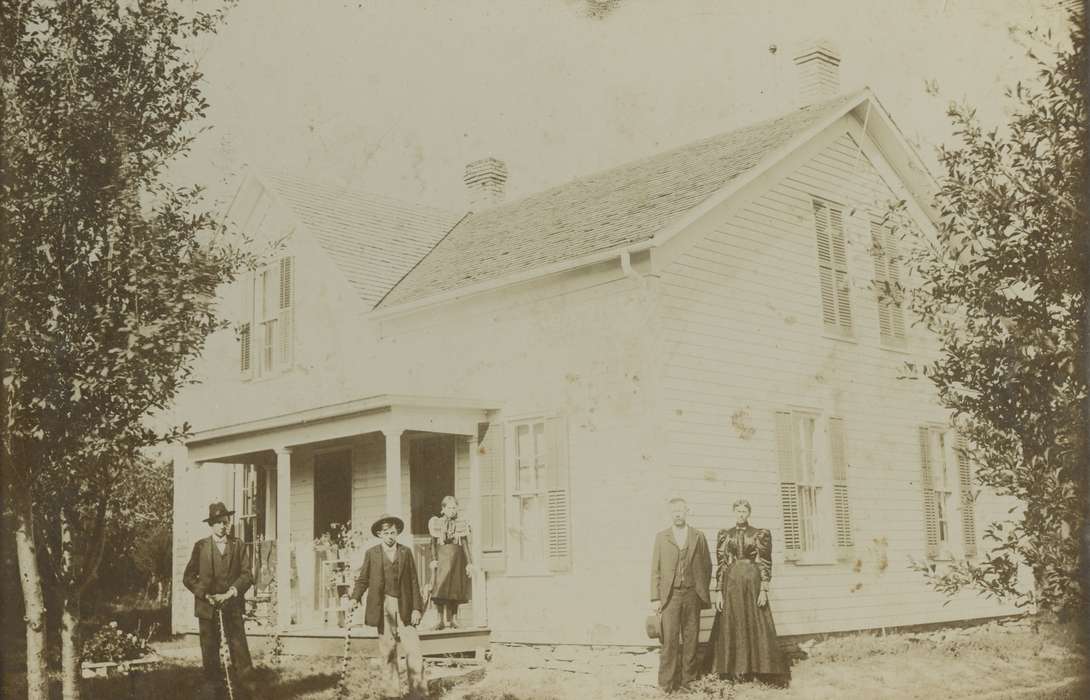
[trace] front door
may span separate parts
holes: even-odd
[[[333,451],[315,454],[314,465],[314,537],[319,537],[329,531],[334,523],[344,525],[351,520],[352,481],[350,451],[345,448]]]
[[[455,478],[455,462],[454,437],[449,435],[439,435],[415,439],[411,442],[410,458],[411,529],[412,535],[428,535],[428,521],[432,516],[440,515],[442,499],[446,496],[454,496]]]

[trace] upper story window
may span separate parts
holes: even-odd
[[[239,369],[244,377],[265,376],[291,367],[294,344],[293,310],[294,298],[294,265],[292,257],[283,257],[242,280],[242,307],[238,334],[240,343]]]
[[[826,332],[835,335],[847,337],[852,335],[852,317],[850,295],[850,282],[848,270],[843,212],[842,207],[827,201],[813,199],[813,209],[815,226],[823,324]]]
[[[903,346],[905,342],[904,291],[901,280],[902,259],[899,252],[895,236],[891,228],[880,221],[871,220],[872,255],[874,262],[874,280],[877,297],[880,336],[883,343],[888,345]]]

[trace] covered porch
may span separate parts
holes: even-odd
[[[414,551],[422,592],[426,598],[431,582],[431,540],[426,526],[430,517],[439,514],[442,497],[454,494],[474,534],[482,532],[482,512],[490,509],[481,491],[481,450],[496,406],[489,402],[446,398],[383,395],[198,433],[186,445],[185,475],[176,467],[176,489],[185,483],[184,511],[190,531],[186,532],[188,545],[206,533],[197,516],[211,500],[222,500],[235,510],[235,534],[251,547],[255,585],[247,597],[248,631],[256,640],[278,638],[285,653],[319,653],[348,631],[351,589],[366,549],[376,543],[369,526],[384,511],[403,517],[406,527],[399,540]],[[461,606],[456,629],[433,630],[438,620],[434,605],[429,605],[420,627],[425,655],[477,651],[488,645],[487,574],[481,569],[481,540],[471,537],[471,601]],[[376,629],[352,623],[352,637],[377,638]],[[177,582],[175,602],[191,610],[191,597]]]

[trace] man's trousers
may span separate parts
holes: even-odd
[[[661,611],[662,633],[658,684],[664,691],[671,691],[698,678],[700,674],[697,656],[697,648],[700,620],[701,600],[693,588],[673,590],[665,607]]]

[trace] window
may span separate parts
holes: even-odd
[[[294,285],[293,258],[284,257],[243,281],[241,290],[242,308],[238,333],[240,344],[240,372],[244,377],[268,375],[291,367],[294,340],[293,319]]]
[[[850,336],[852,331],[852,320],[850,302],[850,283],[848,273],[846,247],[842,207],[825,201],[814,199],[813,207],[817,247],[823,325],[827,333],[843,336]]]
[[[872,255],[874,262],[874,280],[877,297],[880,337],[884,344],[900,346],[905,344],[905,327],[903,306],[904,292],[901,282],[901,268],[902,262],[893,231],[881,222],[872,220],[871,225]]]
[[[506,520],[508,524],[506,543],[507,567],[513,573],[542,573],[546,571],[566,571],[570,566],[570,526],[566,429],[564,421],[558,418],[540,418],[510,423],[508,427],[506,481],[509,486]]]
[[[847,481],[847,454],[843,419],[832,418],[822,421],[818,413],[805,411],[784,411],[776,413],[776,428],[784,527],[785,559],[813,563],[826,563],[849,555],[853,540]]]
[[[929,558],[950,558],[957,554],[959,535],[961,543],[961,553],[965,556],[975,556],[976,549],[974,502],[971,491],[971,467],[964,441],[959,438],[955,447],[951,440],[951,432],[940,426],[920,426],[919,431],[921,458],[921,481],[923,496],[926,553]],[[955,510],[960,510],[960,517]]]

